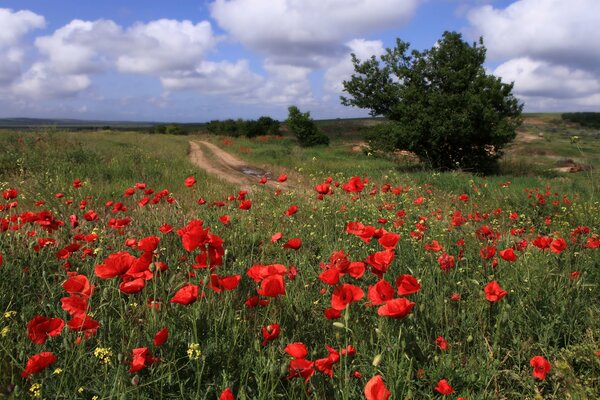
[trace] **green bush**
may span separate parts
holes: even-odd
[[[581,126],[586,127],[600,129],[600,112],[578,112],[576,113],[563,113],[560,117],[564,120],[580,124]]]
[[[289,129],[297,138],[301,147],[309,147],[319,145],[329,145],[329,138],[318,130],[314,122],[310,116],[310,112],[301,113],[299,109],[295,106],[290,106],[288,109],[289,114],[286,123]]]

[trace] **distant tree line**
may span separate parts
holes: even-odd
[[[584,127],[600,129],[600,112],[576,112],[574,113],[563,113],[561,116],[562,119],[566,121],[577,123]]]
[[[230,119],[224,120],[213,120],[205,125],[205,129],[212,134],[220,135],[235,136],[233,137],[244,136],[250,138],[262,135],[280,135],[280,122],[267,116],[262,116],[257,120]]]

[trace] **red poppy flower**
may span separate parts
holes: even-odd
[[[44,344],[48,337],[52,337],[60,335],[65,325],[64,321],[60,318],[49,318],[42,316],[37,316],[30,320],[27,326],[28,337],[34,344]]]
[[[137,246],[138,250],[140,250],[146,252],[151,252],[155,251],[158,246],[160,239],[159,237],[154,236],[150,236],[142,239],[138,241]]]
[[[269,265],[254,265],[245,272],[250,278],[256,282],[260,282],[264,279],[272,275],[282,275],[280,276],[286,275],[287,269],[284,265],[280,264],[273,264]]]
[[[394,259],[395,255],[393,251],[389,250],[378,252],[369,255],[366,261],[372,267],[371,270],[375,275],[381,279],[387,270]]]
[[[298,212],[298,207],[295,205],[291,205],[288,209],[284,214],[285,215],[289,217],[293,215]]]
[[[280,182],[285,182],[287,179],[287,174],[282,174],[278,177],[277,181]]]
[[[226,389],[222,391],[219,397],[219,400],[235,400],[233,393],[230,388],[226,388]]]
[[[367,181],[363,182],[358,176],[354,176],[346,183],[341,187],[347,192],[351,193],[355,193],[362,192],[364,185]]]
[[[193,284],[186,284],[177,291],[173,297],[170,302],[184,305],[188,305],[197,301],[198,297],[198,286]]]
[[[359,287],[351,284],[343,284],[340,286],[336,287],[332,295],[331,303],[331,307],[338,310],[343,310],[351,303],[359,300],[363,298],[364,294],[363,290]]]
[[[276,297],[279,295],[285,295],[285,285],[284,280],[282,275],[277,274],[268,276],[262,280],[261,284],[261,288],[257,290],[257,293],[263,296],[270,297]]]
[[[439,348],[444,351],[448,349],[448,344],[447,342],[442,336],[438,336],[435,341],[436,345],[438,345]]]
[[[153,357],[150,353],[147,347],[141,348],[136,348],[132,350],[132,360],[130,364],[130,368],[127,372],[133,373],[137,372],[143,369],[147,366],[157,361],[157,358]]]
[[[259,296],[255,295],[248,298],[245,302],[245,306],[249,308],[253,308],[257,306],[265,306],[269,304],[269,300],[265,299],[260,299]]]
[[[379,238],[378,243],[387,250],[393,250],[396,246],[398,242],[400,239],[400,235],[395,234],[390,232],[387,232]]]
[[[391,284],[385,280],[381,280],[374,285],[370,285],[368,290],[367,297],[370,301],[370,305],[378,305],[383,304],[392,299],[394,295],[394,289]]]
[[[438,257],[438,262],[439,266],[442,271],[447,272],[455,266],[455,257],[446,253],[444,253]]]
[[[448,395],[454,392],[454,390],[450,385],[446,379],[443,379],[438,382],[436,387],[434,389],[439,393],[443,395]]]
[[[287,345],[284,350],[286,353],[295,358],[304,358],[308,355],[308,351],[305,344],[304,344],[300,342],[295,342]]]
[[[245,201],[241,201],[238,208],[242,210],[250,210],[252,206],[252,202],[249,200],[243,200]]]
[[[276,232],[278,233],[273,234],[271,238],[271,242],[275,243],[275,242],[279,241],[282,237],[283,236],[281,232]]]
[[[488,245],[480,249],[480,255],[482,259],[487,260],[493,257],[496,253],[496,247],[492,245]]]
[[[30,357],[27,362],[25,369],[21,373],[22,378],[27,378],[31,375],[39,372],[43,370],[57,361],[57,359],[52,352],[42,352],[37,354]]]
[[[331,347],[326,345],[326,347],[329,353],[327,357],[315,360],[315,366],[317,370],[327,375],[331,378],[333,378],[333,366],[339,362],[340,357],[340,353],[335,349]]]
[[[67,324],[70,330],[75,331],[84,332],[86,338],[88,338],[95,334],[97,330],[100,326],[100,324],[87,315],[83,314],[80,314],[73,317]]]
[[[380,375],[376,375],[368,381],[364,389],[364,394],[367,400],[388,400],[391,394],[385,385],[384,381]]]
[[[231,219],[229,215],[223,215],[219,217],[220,222],[224,224],[224,225],[228,225],[230,223]]]
[[[193,176],[189,176],[189,177],[185,179],[185,186],[187,187],[191,187],[195,185],[196,184],[196,180]]]
[[[216,292],[219,293],[225,290],[230,291],[235,289],[239,284],[241,280],[241,275],[228,276],[222,277],[217,274],[211,274],[210,278],[210,282],[208,286]]]
[[[443,250],[443,246],[436,240],[431,240],[433,241],[429,244],[426,244],[424,247],[425,250],[433,251],[434,252],[438,252]]]
[[[484,289],[485,295],[487,300],[491,302],[495,302],[498,301],[504,297],[507,293],[507,292],[502,289],[497,282],[497,281],[494,280],[486,285]]]
[[[89,298],[93,294],[94,288],[89,282],[88,278],[84,275],[79,274],[71,277],[64,282],[62,286],[68,293],[72,294],[76,294],[81,296],[85,298]]]
[[[268,178],[264,177],[260,179],[259,182],[261,184],[265,184],[267,183],[267,179]]]
[[[407,316],[410,312],[415,304],[414,302],[411,302],[407,299],[403,297],[391,300],[382,306],[378,308],[378,315],[383,316],[387,316],[393,318],[403,318]]]
[[[288,240],[286,244],[284,244],[283,248],[287,248],[295,250],[297,250],[301,247],[302,243],[301,239],[299,238],[293,238],[289,240]]]
[[[0,254],[0,266],[2,266],[3,261],[3,257],[1,253]]]
[[[133,294],[141,292],[145,286],[145,281],[141,278],[137,278],[132,280],[124,281],[119,285],[119,288],[122,293],[129,294]]]
[[[512,262],[516,261],[517,257],[515,253],[514,252],[513,248],[508,248],[499,252],[500,257],[506,261],[511,262]]]
[[[261,331],[263,339],[262,343],[261,343],[263,347],[266,346],[267,342],[273,341],[274,340],[279,336],[280,332],[280,325],[278,324],[270,324],[262,327]]]
[[[170,232],[174,229],[173,228],[171,225],[167,224],[163,224],[163,225],[159,227],[159,231],[165,234]]]
[[[551,369],[551,365],[548,360],[541,356],[535,356],[530,360],[530,364],[534,369],[532,373],[534,377],[541,380],[545,380],[547,374]]]
[[[559,238],[552,241],[550,246],[550,250],[553,252],[558,254],[565,250],[567,246],[565,239],[561,238]]]
[[[289,371],[288,380],[297,377],[303,377],[306,383],[314,373],[314,362],[302,358],[291,359],[289,365]]]
[[[169,336],[168,328],[164,327],[158,331],[155,335],[153,339],[153,345],[157,347],[163,345],[167,340]]]
[[[398,295],[403,296],[408,295],[419,292],[421,288],[421,286],[415,277],[409,274],[404,274],[397,278],[395,283],[398,289],[397,292]]]
[[[87,303],[86,298],[76,295],[72,295],[70,296],[61,298],[61,303],[62,309],[68,312],[71,316],[75,316],[85,314],[87,310]]]
[[[119,252],[114,254],[111,254],[105,259],[103,264],[96,265],[95,269],[95,273],[99,278],[104,279],[110,279],[115,277],[124,275],[131,267],[137,258],[128,253],[124,252]]]
[[[341,311],[333,308],[329,308],[325,310],[324,311],[324,315],[328,320],[332,320],[341,318]]]

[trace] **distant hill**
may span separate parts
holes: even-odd
[[[29,118],[0,118],[0,128],[37,128],[41,127],[74,128],[99,128],[103,127],[120,128],[130,127],[135,128],[151,127],[159,123],[151,122],[129,121],[114,121],[92,120],[66,119],[51,119]]]

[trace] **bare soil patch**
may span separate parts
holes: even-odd
[[[250,191],[252,187],[258,183],[259,179],[264,177],[268,179],[266,185],[273,188],[285,188],[289,189],[293,187],[289,182],[278,182],[271,179],[275,178],[271,172],[255,166],[250,165],[242,160],[211,143],[207,141],[200,140],[198,141],[189,141],[190,145],[189,156],[192,163],[201,168],[210,174],[218,176],[220,179],[240,187],[241,189]]]

